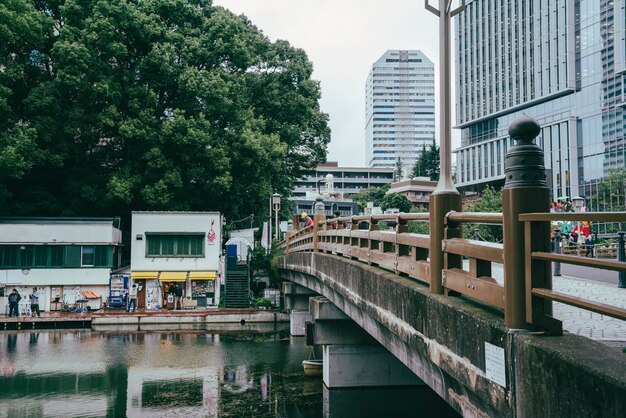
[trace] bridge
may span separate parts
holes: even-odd
[[[562,322],[553,316],[553,301],[626,321],[626,310],[553,290],[551,264],[557,262],[625,272],[626,262],[551,253],[550,222],[563,221],[626,222],[626,213],[550,213],[542,150],[532,142],[540,130],[533,120],[516,121],[508,132],[517,144],[507,151],[502,213],[463,213],[459,206],[440,215],[431,201],[430,213],[381,215],[328,219],[316,214],[313,226],[291,233],[281,245],[284,250],[280,265],[287,308],[291,310],[292,334],[306,335],[308,345],[323,345],[324,361],[323,379],[327,387],[427,385],[464,417],[626,417],[626,354],[598,342],[564,332]],[[461,238],[464,224],[502,225],[504,241],[500,244]],[[494,263],[503,265],[503,280],[499,282],[493,273]],[[411,232],[418,223],[427,223],[428,235]]]

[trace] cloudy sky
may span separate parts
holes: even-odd
[[[329,114],[332,133],[328,161],[339,161],[341,166],[364,166],[364,95],[365,80],[372,64],[388,49],[420,49],[438,66],[438,53],[437,18],[424,9],[424,0],[214,0],[214,4],[222,6],[237,14],[244,14],[271,40],[286,39],[294,46],[305,50],[314,67],[313,78],[321,82],[322,92],[321,106],[323,111]],[[458,142],[456,132],[453,136],[453,148]],[[431,0],[430,4],[438,4],[437,0]]]

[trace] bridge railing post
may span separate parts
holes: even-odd
[[[505,307],[505,325],[510,328],[527,328],[531,314],[530,309],[539,309],[546,314],[551,314],[551,302],[536,301],[534,307],[530,292],[533,286],[551,289],[550,263],[535,260],[531,263],[530,251],[550,251],[549,223],[543,222],[524,223],[519,221],[519,214],[549,212],[549,191],[546,179],[543,150],[532,141],[539,135],[541,129],[538,123],[529,117],[523,116],[512,123],[509,129],[509,135],[516,141],[516,145],[510,148],[506,155],[505,176],[505,183],[502,194]]]
[[[325,229],[325,224],[321,229],[320,226],[320,222],[321,222],[326,220],[326,216],[322,214],[315,214],[314,216],[313,233],[313,250],[314,252],[318,252],[319,242],[319,237],[318,232]]]

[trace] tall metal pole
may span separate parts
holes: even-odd
[[[444,293],[443,281],[444,253],[441,244],[444,238],[444,222],[446,214],[451,211],[462,211],[461,196],[453,184],[451,170],[451,117],[452,111],[450,107],[451,77],[450,61],[451,43],[450,32],[451,18],[465,9],[465,0],[461,0],[459,6],[451,11],[452,0],[439,0],[439,9],[429,5],[429,0],[425,0],[425,8],[439,17],[439,108],[440,124],[439,128],[440,146],[440,173],[438,185],[430,197],[430,242],[429,255],[431,268],[430,287],[431,292],[440,294]]]

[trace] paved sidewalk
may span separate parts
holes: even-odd
[[[626,321],[616,319],[564,304],[555,302],[553,309],[554,317],[562,321],[564,329],[568,332],[602,342],[614,347],[626,348]],[[553,290],[581,298],[622,308],[626,308],[626,289],[617,287],[617,285],[566,276],[553,277]],[[492,263],[492,274],[498,283],[503,285],[503,264]],[[469,264],[465,259],[464,266],[465,270],[469,268]]]
[[[595,340],[623,342],[622,346],[626,346],[626,321],[616,319],[560,303],[554,303],[553,313],[555,317],[563,321],[564,328],[571,333],[587,337]],[[614,285],[582,279],[563,276],[553,278],[553,290],[597,302],[622,308],[626,308],[626,289],[620,288]]]

